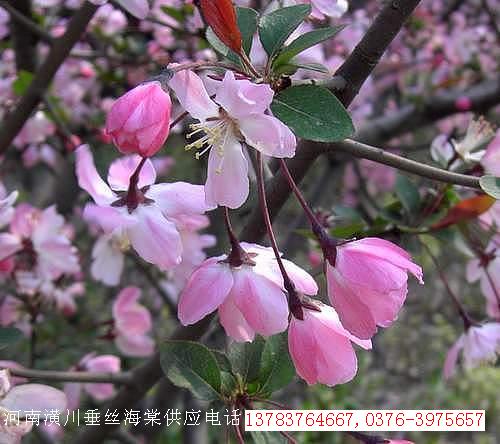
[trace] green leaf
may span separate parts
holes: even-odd
[[[486,175],[479,178],[479,183],[483,191],[484,191],[489,195],[493,197],[498,200],[500,199],[500,177],[496,177],[491,175]]]
[[[236,378],[230,373],[225,371],[221,371],[221,390],[222,394],[229,397],[235,392],[238,385]]]
[[[315,85],[302,85],[288,88],[276,95],[271,105],[273,114],[291,128],[296,135],[305,139],[321,142],[333,142],[345,139],[354,133],[354,127],[349,115],[340,101],[328,89]]]
[[[271,337],[266,340],[262,355],[259,376],[259,380],[261,383],[260,393],[264,395],[270,395],[274,392],[284,387],[290,383],[295,375],[295,371],[288,350],[288,342],[286,333],[282,333]]]
[[[276,67],[273,71],[275,75],[287,75],[289,76],[294,74],[298,69],[302,69],[311,71],[318,72],[325,74],[329,74],[330,73],[329,69],[325,66],[319,63],[301,63],[292,61],[289,63],[283,64]]]
[[[258,27],[259,35],[262,44],[267,54],[271,57],[275,55],[279,50],[290,35],[311,12],[311,6],[306,4],[292,6],[278,9],[261,17]]]
[[[226,354],[221,351],[212,349],[211,351],[214,355],[221,371],[231,372],[232,369],[231,364]]]
[[[221,389],[221,372],[214,354],[205,346],[196,342],[171,340],[163,343],[160,347],[160,362],[164,373],[175,386],[186,388],[191,391],[197,398],[208,401],[213,401],[220,398],[219,394]]]
[[[161,6],[160,9],[167,15],[168,15],[177,21],[177,22],[182,23],[184,19],[184,15],[182,11],[178,9],[168,6]]]
[[[13,89],[14,93],[18,96],[22,96],[26,91],[31,83],[34,75],[30,71],[20,70],[17,79],[13,83]]]
[[[420,195],[417,186],[407,177],[403,175],[398,174],[396,181],[396,185],[395,190],[396,194],[407,213],[411,214],[415,214],[419,210],[420,206]]]
[[[285,64],[294,57],[303,51],[315,45],[332,37],[345,27],[343,24],[338,26],[325,28],[319,28],[301,35],[280,51],[273,64],[274,67],[282,64]]]
[[[0,328],[0,351],[18,342],[23,336],[22,332],[16,328]]]
[[[258,377],[259,373],[261,357],[265,343],[262,337],[256,337],[253,342],[249,342],[239,343],[235,342],[231,344],[228,355],[232,366],[233,373],[240,375],[245,383],[253,381]]]
[[[253,37],[257,30],[259,13],[251,8],[237,7],[236,10],[238,26],[240,30],[242,37],[243,48],[246,54],[250,54],[251,46],[252,48]]]
[[[237,7],[236,10],[238,26],[242,36],[243,47],[246,53],[249,54],[251,49],[254,35],[257,29],[258,17],[258,13],[254,10],[250,8]],[[240,66],[240,59],[238,55],[224,44],[215,34],[211,28],[209,27],[206,32],[206,37],[210,45],[222,56]]]

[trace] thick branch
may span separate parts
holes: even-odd
[[[64,62],[73,47],[78,41],[84,32],[89,22],[98,7],[87,0],[74,15],[69,22],[65,34],[56,40],[44,62],[37,71],[33,80],[14,110],[7,116],[0,130],[0,153],[4,152],[21,129],[33,111],[39,103],[58,69]]]
[[[41,370],[19,368],[10,368],[9,371],[12,375],[27,378],[47,381],[68,382],[93,383],[104,383],[123,384],[127,385],[132,383],[132,375],[129,373],[97,373],[93,372],[63,371]]]
[[[399,156],[380,148],[370,146],[356,141],[348,139],[332,146],[333,150],[340,150],[353,155],[353,156],[368,159],[380,163],[411,173],[434,180],[443,182],[477,189],[481,189],[478,177],[456,173],[441,169]],[[324,145],[325,149],[330,146]]]
[[[37,39],[33,33],[29,31],[17,20],[10,19],[10,27],[14,50],[17,71],[24,70],[32,72],[35,70],[36,64],[36,51],[35,53]],[[30,20],[31,18],[31,0],[9,0],[10,5],[9,11],[12,19],[12,11],[16,11],[18,16],[23,16]]]

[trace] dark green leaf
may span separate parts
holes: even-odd
[[[259,380],[261,383],[260,393],[264,395],[269,395],[289,384],[295,375],[295,371],[289,355],[287,336],[285,332],[271,337],[266,340],[262,354],[259,376]]]
[[[242,378],[243,382],[250,382],[254,380],[258,377],[262,352],[264,348],[264,339],[257,336],[253,342],[249,342],[239,343],[235,342],[231,344],[228,355],[232,368],[234,374],[239,374]]]
[[[218,399],[221,388],[221,372],[214,355],[208,348],[201,344],[189,341],[185,341],[169,340],[160,345],[160,361],[163,371],[172,383],[177,386],[189,389],[196,397],[203,400],[212,401]]]
[[[297,69],[302,69],[311,71],[318,72],[325,74],[329,74],[330,72],[328,68],[324,65],[319,63],[314,63],[310,62],[312,63],[295,63],[291,66],[293,66]]]
[[[22,332],[16,328],[12,328],[0,328],[0,351],[18,342],[23,336]]]
[[[13,82],[13,89],[14,93],[18,96],[22,96],[26,91],[31,83],[34,74],[28,71],[22,70],[20,71],[19,71],[17,79]]]
[[[235,377],[230,373],[225,371],[221,371],[221,392],[226,396],[230,397],[235,391],[237,387],[237,381]]]
[[[311,6],[303,4],[292,6],[278,9],[261,17],[258,27],[260,40],[267,54],[271,57],[276,54],[290,35],[311,12]]]
[[[253,37],[257,30],[258,22],[258,13],[253,9],[249,8],[237,7],[236,10],[238,26],[241,32],[244,51],[249,55],[252,45]]]
[[[420,206],[420,195],[417,187],[408,177],[398,174],[396,181],[396,186],[395,191],[405,210],[410,214],[415,214],[419,210]]]
[[[480,178],[479,182],[482,189],[489,195],[496,199],[500,199],[500,177],[496,177],[491,175],[485,175]]]
[[[354,128],[350,117],[343,105],[328,89],[313,85],[302,85],[288,88],[276,95],[271,105],[272,113],[291,128],[296,135],[305,139],[322,142],[332,142],[342,140],[354,134]]]
[[[301,35],[280,51],[273,64],[274,67],[282,64],[286,64],[291,59],[299,54],[303,51],[315,45],[332,37],[344,28],[344,24],[339,26],[316,29]]]
[[[221,371],[231,372],[232,369],[231,364],[226,354],[218,350],[211,350],[215,357]]]

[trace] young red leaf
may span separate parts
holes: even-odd
[[[206,22],[212,29],[219,39],[228,47],[238,54],[242,53],[242,37],[238,27],[235,9],[231,0],[201,0],[200,5],[201,11]]]
[[[439,229],[447,227],[454,224],[468,220],[474,219],[485,212],[495,203],[495,199],[488,195],[481,195],[461,201],[450,209],[444,218],[432,226],[432,229]]]

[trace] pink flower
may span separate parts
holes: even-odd
[[[322,383],[331,386],[348,382],[354,377],[357,371],[357,359],[351,341],[366,349],[371,349],[371,340],[362,340],[354,336],[343,327],[335,310],[329,306],[320,305],[321,312],[307,309],[303,310],[303,320],[292,317],[288,333],[289,351],[299,376],[306,380],[308,384]]]
[[[365,238],[360,240],[346,243],[337,247],[337,253],[334,267],[327,260],[326,271],[329,298],[333,307],[337,310],[343,325],[353,334],[360,338],[365,339],[371,338],[377,332],[377,326],[386,327],[390,326],[395,319],[406,298],[407,292],[407,272],[411,273],[422,283],[422,268],[412,262],[408,253],[394,244],[385,240],[376,238]]]
[[[466,369],[470,369],[478,366],[486,362],[494,364],[500,351],[500,323],[489,323],[483,325],[471,326],[465,333],[464,332],[450,349],[446,357],[443,374],[446,379],[450,378],[454,374],[458,359],[459,352],[462,351],[463,362]]]
[[[128,356],[133,356],[142,357],[152,355],[154,348],[154,341],[146,334],[151,328],[151,316],[148,310],[137,302],[141,295],[140,289],[136,287],[126,287],[118,294],[117,298],[113,304],[112,312],[114,321],[115,343],[122,353]]]
[[[139,156],[131,156],[114,161],[110,166],[107,185],[97,173],[90,150],[85,144],[76,150],[76,169],[79,185],[92,196],[97,205],[87,205],[84,211],[84,217],[88,220],[96,222],[107,233],[113,233],[128,241],[140,256],[146,261],[154,264],[163,269],[171,268],[181,262],[182,244],[178,230],[188,226],[208,209],[204,201],[203,187],[182,182],[167,184],[155,184],[156,173],[150,160],[146,160],[140,172],[137,185],[131,188],[130,178],[141,160]],[[117,267],[116,263],[110,261],[109,268]]]
[[[286,330],[288,323],[288,305],[283,289],[283,279],[274,256],[272,249],[243,242],[240,245],[248,256],[240,266],[233,267],[228,262],[228,254],[208,259],[194,271],[181,294],[178,309],[178,317],[183,325],[194,324],[218,308],[221,323],[228,335],[237,341],[252,341],[256,333],[267,337]],[[312,296],[317,293],[318,288],[313,278],[306,272],[291,262],[283,259],[286,270],[299,291]]]
[[[0,442],[7,444],[17,444],[21,442],[21,437],[30,432],[33,424],[24,420],[18,419],[20,415],[13,414],[11,417],[8,412],[45,411],[57,411],[62,412],[66,407],[67,402],[66,397],[63,392],[52,387],[39,384],[23,384],[12,387],[8,370],[0,370]]]
[[[32,268],[40,279],[56,279],[65,273],[75,273],[80,270],[76,248],[72,246],[65,230],[64,218],[56,212],[55,205],[40,211],[28,204],[22,204],[16,207],[15,212],[10,222],[10,233],[0,233],[0,261],[21,252],[26,253],[18,268]]]
[[[200,123],[191,125],[193,130],[188,137],[204,131],[204,136],[189,144],[186,148],[205,149],[200,153],[196,153],[197,158],[210,149],[205,190],[207,204],[211,206],[219,204],[232,208],[238,208],[246,201],[249,192],[248,163],[242,148],[242,141],[266,155],[281,158],[295,156],[296,138],[289,128],[276,118],[265,113],[272,101],[274,93],[267,83],[258,85],[246,80],[236,80],[232,71],[227,71],[223,80],[217,87],[215,101],[210,98],[200,78],[193,72],[185,70],[176,73],[170,81],[169,86],[174,90],[181,105]]]
[[[294,0],[294,3],[300,4],[301,3],[310,3],[312,8],[311,15],[314,18],[321,20],[325,19],[327,17],[339,18],[347,12],[348,8],[348,4],[347,0]]]
[[[77,383],[68,383],[63,387],[68,401],[67,407],[70,411],[75,410],[79,407],[82,388],[86,392],[93,398],[98,401],[103,401],[113,397],[115,392],[113,384],[107,383],[87,383],[83,384]],[[73,371],[83,371],[99,373],[116,373],[120,372],[121,366],[120,358],[113,355],[97,355],[94,353],[89,353],[82,358],[76,367],[71,369]]]
[[[113,142],[123,154],[138,154],[144,157],[149,157],[155,154],[163,145],[168,137],[169,131],[171,108],[171,101],[169,95],[162,88],[160,82],[154,81],[139,85],[118,99],[113,105],[107,117],[106,126],[106,133],[112,137]]]

